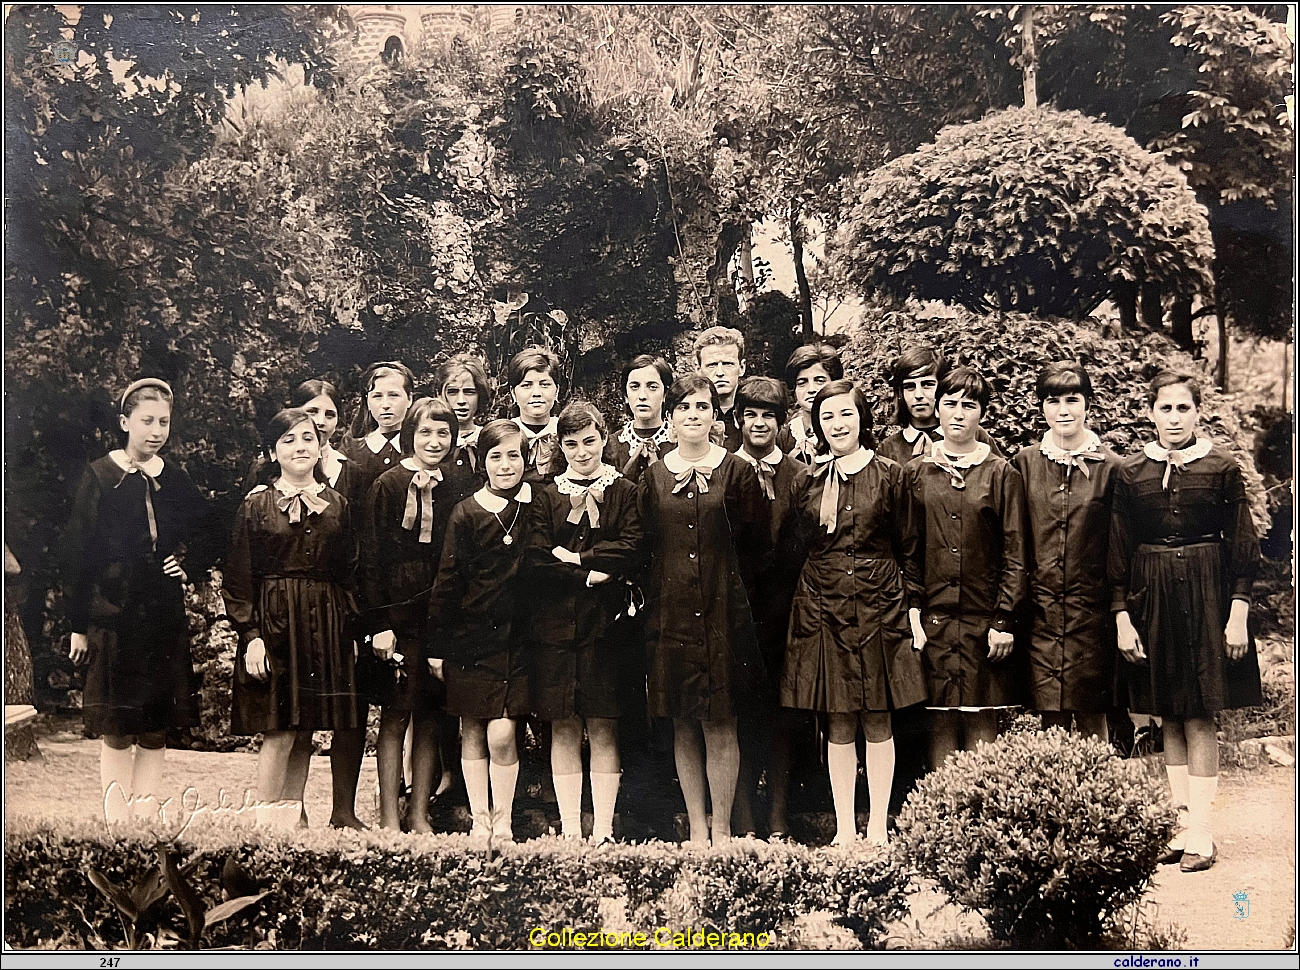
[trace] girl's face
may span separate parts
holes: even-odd
[[[560,444],[573,476],[582,479],[594,477],[601,464],[606,441],[605,437],[600,434],[595,425],[591,424],[584,429],[561,438]]]
[[[1151,410],[1151,417],[1156,427],[1160,444],[1167,449],[1184,445],[1194,437],[1199,417],[1199,410],[1193,398],[1190,388],[1185,384],[1173,384],[1160,389]]]
[[[659,372],[654,366],[647,366],[629,371],[625,389],[627,404],[636,422],[642,426],[649,427],[662,423],[662,412],[666,390]]]
[[[417,463],[427,470],[436,466],[449,454],[453,446],[455,439],[452,428],[445,422],[426,418],[421,420],[413,435],[413,451],[412,456]]]
[[[515,487],[521,479],[524,471],[524,460],[522,450],[522,435],[513,435],[504,439],[487,452],[484,461],[490,486],[498,491],[507,491]]]
[[[306,403],[302,409],[306,411],[317,425],[322,443],[330,441],[336,431],[339,421],[339,413],[336,403],[327,395],[322,394],[317,396]]]
[[[1043,412],[1048,424],[1058,441],[1072,441],[1078,438],[1086,429],[1087,399],[1078,391],[1069,391],[1058,395],[1048,395],[1043,402]]]
[[[314,421],[303,421],[289,429],[276,441],[274,457],[284,475],[300,480],[312,478],[313,470],[320,457],[320,437]]]
[[[548,370],[529,370],[524,376],[523,380],[511,390],[524,422],[532,424],[544,424],[549,420],[557,393],[557,385]]]
[[[933,372],[908,376],[902,382],[903,399],[909,411],[913,424],[925,425],[933,421],[936,408],[935,398],[937,389],[937,377]]]
[[[829,397],[822,401],[818,411],[818,416],[821,428],[832,454],[836,457],[843,457],[854,453],[860,448],[861,418],[852,394],[840,394]]]
[[[762,458],[771,453],[779,427],[776,411],[772,408],[746,404],[741,415],[741,429],[743,443],[747,452],[757,458]]]
[[[158,453],[168,439],[170,430],[171,405],[168,401],[144,399],[138,402],[129,415],[119,415],[120,428],[127,433],[126,451],[138,460],[148,460]]]
[[[375,379],[367,396],[367,404],[371,414],[379,425],[379,429],[387,438],[399,432],[403,419],[412,402],[402,378],[397,375],[384,375]]]
[[[800,371],[796,378],[795,385],[795,395],[800,409],[806,412],[810,412],[815,395],[832,379],[822,363],[817,363]]]
[[[470,430],[479,407],[479,391],[468,371],[462,370],[451,375],[443,386],[442,396],[455,415],[461,429]]]
[[[701,390],[691,394],[678,403],[671,416],[672,426],[676,433],[679,443],[699,446],[708,444],[708,435],[716,416],[711,395],[706,391]]]
[[[945,440],[957,446],[967,446],[972,444],[976,439],[982,412],[979,402],[959,391],[944,395],[938,402],[938,416]]]

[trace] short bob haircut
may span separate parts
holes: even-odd
[[[409,455],[413,452],[415,435],[421,422],[428,420],[447,424],[452,437],[452,445],[454,446],[459,424],[455,415],[447,404],[439,397],[420,397],[408,410],[403,422],[400,433],[400,444],[403,454]]]
[[[478,403],[474,416],[487,413],[491,405],[492,393],[485,363],[480,357],[469,353],[459,353],[444,361],[435,371],[434,382],[436,395],[445,399],[445,388],[448,383],[462,372],[468,374],[478,395]]]
[[[672,385],[674,378],[673,370],[666,360],[661,356],[646,354],[642,354],[635,357],[622,368],[620,386],[626,397],[626,388],[630,376],[633,371],[652,366],[659,374],[665,390]]]
[[[300,408],[287,408],[278,412],[271,418],[266,427],[262,439],[263,447],[271,463],[276,463],[275,451],[276,445],[282,436],[292,429],[305,422],[310,424],[314,432],[318,431],[314,421],[308,412]]]
[[[558,384],[559,360],[555,353],[548,348],[539,346],[534,346],[525,349],[516,354],[509,363],[507,373],[508,386],[512,389],[520,385],[530,371],[539,371],[547,373]]]
[[[711,380],[699,373],[690,373],[676,379],[668,391],[665,401],[665,416],[669,417],[686,398],[695,393],[702,392],[707,392],[711,399],[715,414],[715,420],[721,416],[721,406],[719,396]]]
[[[831,451],[821,425],[820,408],[824,401],[832,397],[842,395],[850,395],[858,412],[860,425],[859,442],[864,447],[873,449],[877,443],[872,430],[873,418],[869,403],[863,393],[851,380],[841,379],[823,386],[814,399],[811,412],[814,432],[818,442],[818,453],[827,454]]]
[[[505,419],[497,419],[488,423],[479,434],[478,446],[480,454],[485,460],[487,453],[512,436],[517,436],[522,440],[522,430],[513,420]]]
[[[789,408],[789,393],[785,385],[773,378],[760,376],[746,377],[740,382],[735,399],[735,415],[740,419],[746,407],[771,410],[775,412],[778,424],[783,426],[787,420]]]
[[[303,408],[318,396],[325,396],[329,398],[339,413],[341,424],[341,400],[335,385],[327,380],[319,379],[310,379],[303,382],[294,389],[289,398],[290,407]]]
[[[936,390],[936,409],[939,400],[946,396],[960,394],[979,403],[981,411],[981,419],[987,414],[991,398],[991,388],[982,376],[972,368],[965,366],[961,366],[950,369],[939,378]]]
[[[1091,404],[1093,397],[1093,389],[1088,373],[1081,363],[1073,361],[1062,361],[1049,364],[1042,369],[1036,381],[1036,396],[1041,404],[1049,397],[1059,397],[1067,394],[1076,393],[1082,396],[1087,404]]]
[[[363,438],[378,428],[378,423],[370,412],[367,400],[369,395],[378,379],[395,376],[400,378],[408,397],[414,398],[415,379],[411,370],[404,364],[394,361],[372,363],[362,375],[363,391],[359,408],[353,419],[351,430],[352,435],[357,438]]]
[[[737,329],[720,326],[714,326],[706,329],[696,337],[693,347],[697,365],[700,363],[702,349],[711,346],[736,346],[738,359],[744,361],[745,345],[743,334]]]
[[[123,416],[128,416],[144,401],[148,400],[166,402],[169,407],[173,407],[173,394],[169,385],[164,381],[158,378],[145,378],[133,382],[122,395],[119,404],[119,413]]]
[[[931,345],[922,344],[909,347],[902,352],[891,364],[888,375],[888,382],[895,395],[895,411],[893,423],[905,427],[911,424],[911,414],[903,395],[903,383],[906,379],[932,375],[938,380],[944,376],[950,368],[950,364],[942,354]]]
[[[1163,388],[1181,384],[1187,386],[1193,400],[1194,405],[1199,409],[1201,405],[1201,389],[1198,381],[1191,376],[1169,370],[1164,370],[1157,374],[1150,384],[1147,391],[1146,396],[1149,407],[1154,408],[1160,392]]]
[[[571,402],[565,406],[557,420],[557,438],[562,441],[565,437],[576,435],[592,425],[603,439],[608,437],[607,425],[604,417],[596,407],[587,401],[580,400]]]
[[[844,379],[843,364],[839,353],[828,344],[814,343],[798,347],[791,355],[785,367],[785,382],[793,390],[801,372],[819,364],[825,369],[831,381]]]

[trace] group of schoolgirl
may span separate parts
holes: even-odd
[[[265,735],[257,771],[260,801],[302,800],[313,730],[332,730],[333,825],[360,826],[353,809],[368,701],[382,705],[379,756],[381,825],[397,827],[403,737],[414,723],[409,828],[426,832],[439,752],[459,726],[461,767],[476,835],[508,840],[518,765],[515,721],[529,714],[551,723],[551,766],[564,836],[581,838],[582,740],[588,738],[595,842],[610,839],[620,777],[618,718],[628,713],[621,674],[643,666],[646,714],[672,719],[675,762],[695,845],[730,839],[734,804],[741,832],[754,831],[748,798],[765,771],[773,838],[786,833],[785,794],[798,711],[823,714],[839,844],[854,840],[858,727],[865,735],[869,841],[883,844],[895,768],[892,712],[926,705],[931,764],[996,735],[998,709],[1029,705],[1049,723],[1104,737],[1111,706],[1163,717],[1167,771],[1183,825],[1165,857],[1195,871],[1214,863],[1208,818],[1217,771],[1216,711],[1260,702],[1259,675],[1245,617],[1259,551],[1236,461],[1196,432],[1200,390],[1191,378],[1163,372],[1147,394],[1158,439],[1121,461],[1087,425],[1093,386],[1077,362],[1045,367],[1036,388],[1049,433],[1008,461],[981,426],[992,396],[984,378],[922,346],[904,351],[889,372],[899,430],[877,443],[868,402],[828,346],[802,346],[791,356],[785,382],[745,375],[743,336],[717,326],[696,339],[696,370],[677,379],[663,358],[639,356],[621,374],[630,418],[615,432],[592,405],[576,400],[556,415],[556,358],[540,347],[516,355],[507,374],[519,417],[476,424],[491,397],[483,361],[460,354],[438,368],[432,397],[414,399],[414,375],[397,362],[372,365],[352,433],[334,447],[340,404],[331,384],[309,380],[270,423],[264,440],[271,474],[242,501],[225,565],[223,595],[239,637],[231,731]],[[159,457],[170,418],[170,389],[146,379],[120,398],[126,447],[89,466],[73,524],[83,551],[73,595],[74,659],[89,652],[86,728],[103,736],[103,785],[142,798],[158,791],[163,730],[198,723],[180,593],[185,573],[173,550],[202,519],[197,493],[178,466]],[[129,666],[152,650],[148,677]]]

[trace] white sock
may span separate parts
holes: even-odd
[[[486,836],[490,830],[489,791],[489,760],[486,758],[471,760],[462,759],[462,771],[473,821],[473,830],[470,834]]]
[[[1185,843],[1185,852],[1208,857],[1213,853],[1213,845],[1210,820],[1211,806],[1217,790],[1217,775],[1207,777],[1188,775],[1188,809],[1189,823]]]
[[[553,782],[561,819],[563,837],[570,839],[581,839],[581,805],[583,782],[582,772],[564,774],[553,774]]]
[[[115,749],[101,741],[101,757],[100,762],[101,784],[103,798],[102,805],[105,820],[110,823],[122,821],[130,817],[133,786],[134,746],[123,749]]]
[[[1178,813],[1177,829],[1169,844],[1171,850],[1183,849],[1185,844],[1186,828],[1188,824],[1188,765],[1165,765],[1171,792],[1171,801]]]
[[[503,841],[513,841],[512,823],[513,803],[519,768],[519,762],[509,765],[490,764],[489,772],[491,783],[493,810],[493,838]]]
[[[136,746],[132,778],[132,789],[135,799],[135,811],[137,815],[155,816],[163,799],[162,782],[166,748],[152,749]]]
[[[594,818],[592,841],[598,843],[603,840],[613,838],[612,824],[621,778],[621,772],[603,773],[591,772],[592,795]]]
[[[867,832],[868,839],[877,844],[884,844],[887,839],[888,810],[895,768],[895,745],[892,737],[882,742],[866,742],[866,770],[870,803],[870,813]]]
[[[856,837],[855,798],[857,767],[856,743],[840,744],[828,742],[827,760],[835,810],[837,830],[834,842],[839,843],[852,840]]]

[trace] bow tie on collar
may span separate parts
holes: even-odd
[[[912,428],[916,436],[912,444],[912,457],[918,457],[927,454],[932,451],[935,441],[926,431]],[[906,428],[904,431],[904,440],[907,441]]]
[[[932,464],[949,474],[951,486],[956,489],[964,489],[965,483],[961,467],[948,460],[947,456],[941,453],[932,453],[924,456],[922,461],[927,464]]]
[[[290,524],[302,521],[304,506],[309,514],[320,514],[328,508],[328,500],[320,496],[325,484],[318,482],[301,488],[278,482],[274,485],[277,492],[275,504],[283,512],[287,512]]]
[[[441,469],[435,468],[431,470],[421,469],[415,472],[408,486],[402,525],[402,529],[413,530],[419,505],[420,529],[418,539],[419,543],[430,543],[432,539],[433,511],[433,489],[444,480]]]
[[[825,475],[827,479],[822,495],[819,512],[819,524],[825,528],[827,534],[833,533],[837,526],[837,516],[840,498],[841,482],[847,481],[848,476],[841,463],[842,459],[831,456],[819,456],[812,474],[814,478]]]
[[[679,472],[674,473],[676,483],[671,492],[676,494],[692,483],[692,479],[700,493],[707,493],[709,489],[708,484],[713,470],[710,466],[702,464],[688,464],[686,468]]]
[[[125,481],[130,474],[139,473],[145,483],[145,501],[146,513],[151,539],[151,551],[157,552],[158,530],[156,516],[152,499],[152,493],[160,491],[161,487],[156,478],[148,473],[141,464],[137,462],[127,453],[123,452],[127,465],[125,473],[114,488],[118,487]]]
[[[1168,490],[1171,473],[1176,470],[1181,474],[1186,465],[1205,456],[1211,450],[1211,441],[1207,438],[1197,440],[1183,449],[1167,449],[1152,441],[1144,446],[1144,452],[1148,458],[1165,462],[1166,467],[1162,480],[1162,488]]]
[[[1085,478],[1090,478],[1090,473],[1086,464],[1087,460],[1104,461],[1104,455],[1097,450],[1099,440],[1094,433],[1090,432],[1089,440],[1081,447],[1068,451],[1057,446],[1045,435],[1040,446],[1040,452],[1050,460],[1065,466],[1069,469],[1078,468]]]
[[[770,502],[775,500],[774,482],[776,471],[776,466],[767,460],[756,458],[746,452],[742,451],[737,454],[749,463],[756,471],[764,495]]]
[[[471,433],[458,435],[457,446],[465,449],[469,462],[470,470],[476,470],[478,462],[478,441],[481,428],[476,428]]]
[[[592,529],[598,528],[600,523],[600,505],[603,501],[606,489],[597,482],[584,488],[580,487],[578,491],[569,494],[571,509],[566,518],[570,524],[579,524],[585,511]]]
[[[923,463],[934,465],[948,474],[953,488],[964,489],[965,485],[963,470],[979,465],[991,454],[991,447],[983,442],[977,442],[974,450],[964,455],[953,458],[943,450],[943,440],[941,439],[933,445],[929,454],[923,457]]]

